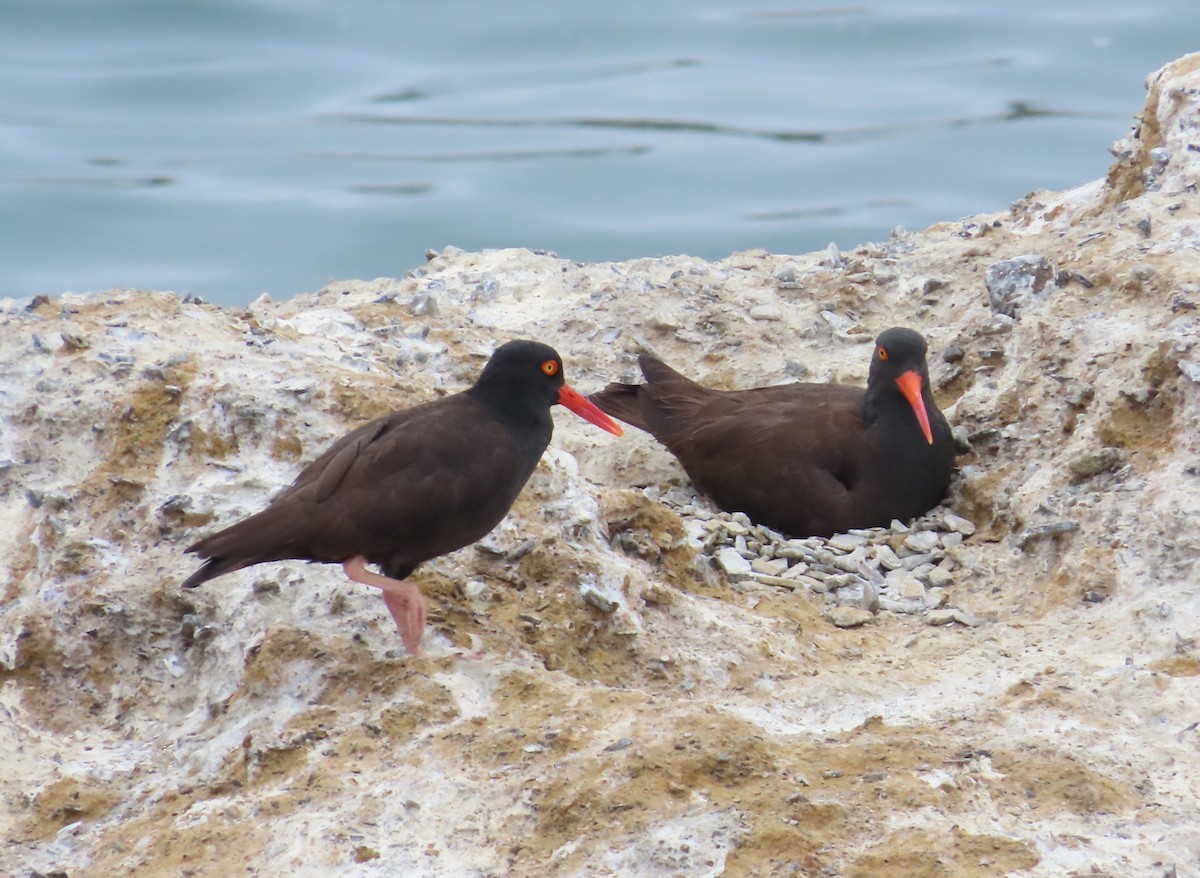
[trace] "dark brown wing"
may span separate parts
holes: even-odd
[[[190,587],[222,573],[261,562],[287,558],[338,563],[361,554],[390,571],[410,570],[421,562],[469,544],[486,534],[504,517],[550,439],[548,432],[538,448],[521,442],[468,395],[460,394],[423,406],[386,416],[344,436],[299,475],[293,484],[261,512],[193,545],[188,550],[210,560],[183,584]]]
[[[754,520],[790,534],[812,535],[841,529],[872,474],[869,457],[861,452],[870,440],[868,427],[861,415],[862,390],[845,386],[796,384],[725,393],[714,392],[686,421],[671,419],[672,432],[657,436],[677,457],[695,484],[724,509],[746,512]]]

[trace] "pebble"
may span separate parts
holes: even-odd
[[[873,546],[872,553],[874,559],[878,561],[880,566],[888,570],[895,570],[901,566],[901,561],[889,545],[884,543]]]
[[[751,560],[751,568],[756,573],[777,577],[781,576],[788,568],[787,559],[766,559],[759,557]]]
[[[875,616],[869,611],[856,606],[835,606],[826,611],[825,618],[833,625],[840,628],[849,628],[858,627],[871,621]]]
[[[839,556],[833,559],[833,566],[838,569],[850,573],[859,573],[860,566],[866,561],[867,555],[866,548],[861,546],[847,555]]]
[[[863,589],[860,602],[861,608],[872,613],[877,613],[880,607],[880,598],[878,589],[875,583],[870,581],[864,581]]]
[[[922,564],[911,570],[912,575],[923,582],[928,580],[930,574],[935,568],[932,563],[925,563],[927,564]]]
[[[731,582],[739,581],[750,575],[752,571],[751,564],[731,545],[718,550],[714,557],[717,564]]]
[[[1063,521],[1034,527],[1023,531],[1016,539],[1017,547],[1023,550],[1032,542],[1051,536],[1055,536],[1075,531],[1080,528],[1079,523],[1074,521]]]
[[[931,610],[926,617],[926,624],[933,626],[947,625],[953,623],[958,623],[968,627],[978,627],[982,621],[977,617],[956,608]]]
[[[582,593],[583,600],[597,610],[607,615],[614,613],[620,606],[618,602],[604,595],[590,587],[585,587]]]
[[[926,611],[926,607],[923,601],[901,600],[888,599],[881,597],[879,600],[880,609],[893,613],[910,615],[922,613]]]
[[[923,600],[926,591],[925,586],[914,574],[899,569],[889,574],[886,582],[888,590],[895,596],[907,600]]]
[[[950,585],[953,580],[953,575],[948,571],[939,566],[930,571],[928,575],[928,581],[931,587],[944,587]]]
[[[901,559],[901,567],[906,570],[912,571],[921,566],[932,562],[935,557],[931,554],[917,554],[907,556]]]
[[[795,580],[799,585],[807,588],[811,591],[822,594],[826,593],[831,589],[825,580],[815,578],[811,576],[800,576]]]
[[[904,539],[903,544],[905,547],[917,553],[928,553],[940,545],[940,535],[935,531],[920,531],[911,534]]]
[[[867,536],[859,534],[847,533],[843,534],[836,534],[829,539],[828,545],[833,548],[842,551],[850,552],[860,547],[865,547],[869,541]]]
[[[750,317],[755,320],[768,321],[776,321],[781,320],[783,316],[783,312],[777,305],[771,304],[763,304],[751,307],[748,312]]]
[[[756,572],[752,574],[752,578],[759,583],[793,590],[800,587],[802,577],[796,579]],[[814,579],[813,583],[817,583]]]
[[[973,535],[976,531],[976,526],[973,522],[952,513],[946,513],[941,516],[941,521],[944,527],[953,532],[965,536]]]

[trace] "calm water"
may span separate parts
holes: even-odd
[[[215,302],[247,302],[265,290],[278,298],[318,288],[332,278],[396,276],[421,263],[426,248],[528,246],[587,261],[683,252],[714,259],[750,246],[793,253],[884,238],[898,223],[912,228],[1004,206],[1034,188],[1065,188],[1101,176],[1109,163],[1108,145],[1127,131],[1144,98],[1143,78],[1160,65],[1200,46],[1200,4],[1192,0],[1012,0],[899,0],[858,5],[625,0],[591,4],[524,1],[419,3],[390,0],[2,0],[0,15],[0,297],[129,286],[190,291]]]

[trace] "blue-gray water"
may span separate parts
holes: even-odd
[[[533,1],[412,3],[395,0],[2,0],[0,24],[0,297],[130,286],[189,291],[215,302],[246,302],[265,290],[278,297],[318,288],[333,278],[395,276],[421,263],[427,248],[528,246],[584,261],[680,253],[716,258],[750,246],[791,253],[881,239],[897,224],[913,228],[1003,206],[1035,188],[1065,188],[1102,176],[1110,160],[1106,146],[1126,133],[1144,98],[1143,78],[1160,65],[1200,46],[1200,3],[1190,0],[1009,0],[1004,3],[918,0],[858,4],[617,0],[596,4]]]

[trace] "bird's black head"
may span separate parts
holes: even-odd
[[[607,431],[621,436],[621,428],[592,403],[565,383],[562,360],[552,347],[538,342],[523,340],[506,342],[494,352],[474,385],[469,392],[501,414],[506,419],[517,421],[543,420],[552,405],[559,403]]]
[[[883,332],[877,338],[870,368],[869,384],[895,379],[905,372],[911,370],[928,379],[928,369],[926,360],[927,344],[923,336],[914,330],[903,327],[894,327]]]
[[[559,391],[565,384],[561,357],[552,347],[538,342],[523,340],[506,342],[494,352],[482,371],[472,390],[477,394],[494,398],[504,404],[515,404],[518,400],[533,407],[547,409],[558,401]]]
[[[932,405],[932,398],[929,394],[928,366],[926,361],[927,343],[920,333],[904,327],[895,327],[882,332],[876,340],[869,373],[867,393],[872,405],[879,404],[894,394],[902,395],[912,409],[927,442],[932,444],[933,440],[925,399]]]

